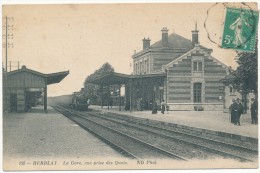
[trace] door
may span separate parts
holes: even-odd
[[[193,90],[194,88],[193,92],[194,96],[193,94],[193,99],[195,103],[201,103],[201,92],[202,84],[200,83],[194,83]]]
[[[10,94],[10,112],[17,112],[17,94]]]

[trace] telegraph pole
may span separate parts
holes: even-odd
[[[13,70],[11,69],[15,69],[14,70],[21,68],[19,66],[20,62],[18,61],[9,61],[9,72]],[[13,68],[13,67],[14,67],[15,68]],[[7,69],[8,69],[8,68],[7,67]]]
[[[7,64],[8,60],[7,56],[8,44],[8,19],[6,15],[6,37],[5,35],[6,39],[6,58],[5,63],[6,61],[6,67],[5,65],[6,69],[6,73],[8,71],[7,68]]]
[[[13,33],[12,33],[14,29],[13,30],[13,25],[7,24],[9,23],[8,20],[12,20],[13,22],[14,18],[12,17],[13,18],[8,18],[7,15],[4,19],[3,17],[3,22],[5,19],[5,25],[2,26],[3,29],[2,32],[3,33],[5,33],[5,35],[3,34],[2,37],[3,35],[2,39],[5,37],[5,44],[3,42],[2,46],[4,47],[5,46],[5,70],[2,72],[4,73],[3,78],[3,99],[6,100],[7,98],[7,80],[8,64],[7,66],[8,60],[8,50],[9,46],[12,46],[13,48],[13,43],[10,43],[8,40],[10,39],[8,38],[13,39]],[[5,102],[4,101],[3,110],[4,112],[9,110],[10,109],[6,107],[9,105]],[[11,34],[8,32],[11,31]],[[3,31],[5,28],[5,32]]]
[[[9,42],[9,39],[13,39],[13,32],[12,34],[13,29],[13,25],[8,24],[9,22],[7,21],[12,20],[13,22],[14,18],[12,17],[13,18],[8,18],[6,15],[5,20],[5,27],[3,27],[5,30],[5,35],[2,36],[5,36],[5,70],[7,73],[8,69],[8,50],[9,46],[12,46],[13,48],[13,43]],[[11,31],[11,33],[8,32]]]

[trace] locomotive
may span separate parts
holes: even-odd
[[[80,95],[74,94],[74,96],[72,100],[72,104],[71,105],[73,109],[81,111],[87,111],[88,109],[89,104],[90,106],[90,99],[89,99],[86,97],[82,95]]]

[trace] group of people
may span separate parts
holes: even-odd
[[[166,109],[168,113],[169,109],[169,108],[164,100],[163,99],[160,105],[162,115],[163,113],[164,115],[164,113]],[[158,109],[158,105],[156,101],[154,101],[152,109],[152,114],[157,114]]]
[[[235,126],[236,125],[240,126],[241,125],[240,122],[240,118],[242,113],[243,115],[244,109],[238,97],[237,99],[236,99],[232,99],[232,103],[229,109],[231,114],[231,124],[232,122]],[[257,103],[253,97],[251,100],[252,102],[250,110],[251,110],[251,122],[252,124],[256,124],[258,123],[258,119],[257,114],[258,114],[257,107],[258,106]]]

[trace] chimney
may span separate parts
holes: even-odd
[[[162,33],[162,43],[163,47],[168,47],[169,46],[168,41],[168,29],[165,27],[163,27],[162,31],[161,29]]]
[[[195,24],[195,30],[191,31],[192,33],[192,45],[195,46],[195,44],[199,44],[199,37],[198,33],[199,31],[197,29],[197,21]]]
[[[150,41],[151,41],[148,37],[148,39],[145,38],[141,41],[143,41],[143,50],[148,49],[150,46]]]

